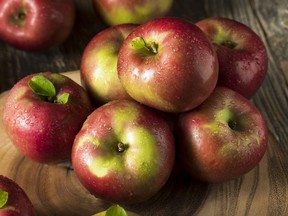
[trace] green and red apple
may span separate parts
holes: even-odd
[[[24,190],[14,181],[6,176],[0,175],[0,216],[36,216],[35,212],[34,207],[31,201]]]
[[[3,110],[3,125],[7,132],[13,143],[22,154],[33,160],[43,163],[56,163],[70,159],[72,146],[75,137],[81,128],[83,123],[87,117],[94,109],[87,93],[82,87],[71,79],[61,74],[46,72],[44,73],[32,74],[25,77],[18,81],[9,92]]]
[[[133,24],[123,24],[110,27],[100,32],[93,37],[86,47],[82,56],[80,68],[80,72],[82,83],[85,88],[94,100],[95,103],[101,105],[110,101],[117,99],[129,99],[130,97],[126,92],[122,86],[118,77],[117,68],[118,55],[120,47],[128,35],[135,29],[137,25]]]
[[[141,24],[156,18],[162,17],[168,15],[173,4],[173,0],[92,0],[95,7],[96,11],[100,13],[105,22],[109,25],[115,25],[128,23]]]
[[[244,175],[257,166],[267,149],[268,135],[267,127],[263,117],[260,112],[248,99],[236,92],[228,88],[222,87],[216,87],[215,91],[210,95],[208,99],[195,109],[185,113],[180,114],[175,126],[176,143],[179,148],[179,152],[178,157],[188,173],[195,178],[209,182],[218,182],[227,181]]]
[[[79,133],[77,135],[73,145],[72,154],[72,165],[76,175],[87,190],[96,197],[115,203],[132,203],[141,202],[147,200],[157,193],[166,183],[171,173],[174,163],[175,152],[174,137],[168,123],[151,109],[133,100],[114,100],[98,108],[88,117]]]
[[[137,101],[146,105],[165,112],[182,112],[190,110],[201,104],[212,92],[216,85],[218,77],[218,62],[216,54],[212,44],[201,30],[195,25],[183,19],[177,18],[158,18],[143,24],[136,28],[124,41],[120,49],[118,59],[118,75],[121,83],[128,94]]]
[[[237,21],[226,18],[219,18],[209,18],[199,21],[196,25],[204,32],[214,45],[219,61],[219,76],[217,85],[227,87],[250,99],[257,91],[263,82],[268,68],[268,59],[265,46],[261,38],[249,27]]]
[[[75,15],[75,8],[73,0],[63,0],[59,1],[53,0],[0,0],[0,38],[7,43],[16,48],[31,51],[36,51],[48,49],[59,45],[65,41],[72,31],[74,25]]]

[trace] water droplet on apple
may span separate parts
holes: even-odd
[[[31,121],[30,117],[29,119],[28,117],[25,121],[25,124],[30,125]]]
[[[179,48],[177,47],[173,47],[172,50],[174,52],[178,52],[179,50]]]

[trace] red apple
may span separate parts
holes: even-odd
[[[9,92],[3,111],[3,124],[8,134],[12,141],[22,154],[33,160],[43,163],[56,163],[61,161],[70,159],[72,145],[75,137],[79,131],[87,117],[93,110],[90,99],[84,89],[71,79],[61,74],[46,72],[27,76],[18,81]]]
[[[55,0],[0,0],[0,38],[4,41],[13,46],[20,49],[34,51],[43,50],[60,45],[70,34],[74,25],[75,15],[75,8],[73,0],[63,0],[59,1]]]
[[[97,104],[103,104],[109,101],[117,99],[128,99],[130,98],[122,86],[118,77],[117,70],[118,53],[121,45],[126,37],[135,29],[137,25],[131,24],[124,24],[120,25],[113,26],[102,31],[95,35],[86,47],[82,56],[80,71],[82,82],[86,89],[90,94]]]
[[[29,198],[25,192],[16,182],[9,178],[2,175],[0,175],[0,216],[34,216],[35,214],[34,208]]]
[[[178,18],[159,18],[148,22],[137,27],[126,39],[120,48],[118,60],[118,76],[126,92],[135,100],[151,107],[167,112],[180,112],[187,111],[196,107],[204,101],[212,92],[217,83],[218,73],[218,62],[216,54],[211,43],[200,29],[195,25],[185,20]]]
[[[100,13],[104,20],[108,25],[115,25],[127,23],[132,23],[141,24],[153,19],[158,18],[164,16],[168,14],[173,4],[173,0],[92,0],[95,7],[96,11]]]
[[[158,192],[167,181],[171,173],[174,162],[175,151],[174,142],[174,137],[167,122],[155,112],[147,107],[132,100],[115,100],[104,105],[95,110],[87,119],[75,139],[72,150],[72,164],[76,175],[80,181],[88,190],[92,194],[99,198],[116,203],[132,203],[144,201],[148,199]]]
[[[239,177],[257,166],[267,149],[268,135],[266,124],[259,110],[247,99],[238,93],[228,88],[222,87],[216,87],[215,90],[207,100],[195,109],[180,115],[175,127],[175,134],[179,148],[179,158],[183,163],[183,165],[190,175],[198,179],[209,182],[218,182],[225,181]]]
[[[208,18],[196,23],[207,36],[214,45],[219,61],[219,71],[218,86],[222,86],[230,88],[235,91],[250,99],[260,87],[266,75],[268,66],[268,59],[266,49],[260,37],[249,27],[237,21],[225,18]]]

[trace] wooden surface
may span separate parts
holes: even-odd
[[[249,173],[241,178],[222,184],[206,184],[193,181],[187,177],[175,172],[164,189],[149,201],[142,204],[124,207],[141,215],[217,215],[288,215],[288,96],[288,0],[220,0],[216,1],[208,0],[176,0],[170,15],[185,18],[195,23],[204,17],[219,16],[232,18],[244,23],[258,33],[265,43],[269,57],[269,71],[262,86],[252,100],[262,113],[267,122],[270,131],[268,151],[259,165]],[[81,186],[75,177],[73,171],[64,166],[50,166],[38,164],[22,157],[13,146],[0,125],[0,174],[4,174],[13,179],[28,192],[37,211],[38,215],[80,215],[85,216],[100,211],[109,206],[109,204],[93,197]],[[32,53],[15,49],[0,41],[0,93],[8,90],[20,79],[28,74],[43,71],[63,72],[67,71],[78,70],[83,50],[91,38],[98,32],[107,27],[94,11],[91,2],[87,0],[75,0],[77,11],[76,23],[73,32],[66,42],[59,47],[44,52]],[[5,96],[5,92],[0,97],[0,116]]]
[[[243,177],[226,183],[218,184],[208,184],[194,181],[190,178],[182,173],[175,170],[166,186],[150,200],[144,203],[133,205],[128,205],[124,208],[142,215],[209,215],[277,215],[284,215],[288,214],[288,210],[287,171],[288,159],[281,150],[279,144],[271,135],[269,138],[269,147],[267,152],[257,167]],[[108,207],[110,204],[94,197],[88,193],[78,181],[72,169],[69,168],[69,164],[53,165],[42,165],[23,157],[13,145],[7,136],[0,120],[0,174],[5,175],[15,180],[26,192],[32,201],[37,211],[38,215],[83,215],[91,215]],[[77,82],[80,83],[79,71],[63,73]],[[0,94],[0,116],[2,116],[2,112],[7,92]]]

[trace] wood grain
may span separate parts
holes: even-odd
[[[288,50],[288,7],[287,0],[217,0],[176,0],[174,4],[170,15],[183,18],[195,22],[206,17],[219,16],[235,19],[251,27],[264,41],[269,57],[269,64],[268,73],[262,86],[253,98],[255,104],[262,113],[270,130],[268,151],[258,167],[242,178],[222,184],[209,185],[194,181],[176,170],[163,190],[149,201],[140,205],[126,207],[143,215],[213,215],[218,216],[229,215],[288,215],[288,171]],[[28,191],[39,215],[89,215],[107,207],[109,203],[98,200],[85,191],[74,176],[73,171],[64,166],[44,166],[28,160],[20,155],[13,146],[0,125],[0,174],[6,174],[16,181]],[[65,43],[60,46],[46,51],[34,53],[17,50],[0,40],[0,92],[8,90],[19,80],[26,75],[43,71],[61,72],[78,70],[84,48],[93,36],[98,32],[107,27],[92,8],[92,1],[74,0],[77,12],[75,25],[72,33]],[[0,97],[0,111],[5,99],[5,92]],[[9,161],[13,161],[12,165]]]
[[[241,178],[221,184],[209,184],[193,180],[175,167],[174,171],[168,182],[161,191],[148,201],[140,204],[128,205],[123,206],[130,211],[143,215],[213,215],[217,216],[230,215],[288,215],[288,174],[287,172],[288,160],[276,141],[270,133],[269,139],[268,150],[258,166]],[[73,171],[70,164],[50,165],[45,165],[34,162],[22,156],[13,145],[5,132],[1,121],[0,126],[0,174],[5,175],[13,179],[26,191],[37,211],[37,215],[60,215],[64,216],[73,215],[78,216],[91,215],[96,212],[102,211],[111,204],[96,198],[87,192],[85,188],[80,184]],[[65,74],[80,84],[79,74],[79,70]],[[0,95],[0,116],[2,116],[3,105],[7,94],[6,92]]]

